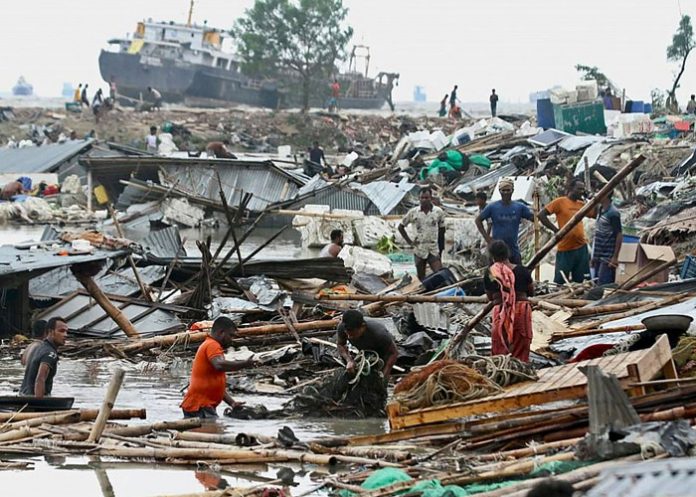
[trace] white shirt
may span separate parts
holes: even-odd
[[[146,136],[146,142],[148,151],[156,151],[158,147],[157,146],[157,136],[151,134]]]

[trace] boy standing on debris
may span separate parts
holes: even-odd
[[[554,282],[558,284],[563,284],[567,281],[580,282],[590,278],[589,251],[582,221],[580,222],[558,242],[557,250]],[[555,234],[584,206],[585,190],[585,183],[578,179],[572,179],[569,185],[568,192],[566,196],[556,198],[542,209],[539,214],[539,221]],[[558,226],[554,225],[548,218],[552,214],[556,215]],[[597,212],[593,209],[588,215],[594,217]]]
[[[604,285],[614,283],[619,254],[622,244],[622,227],[620,214],[612,202],[612,192],[609,192],[601,201],[601,210],[595,228],[595,232],[592,258],[591,262],[599,285]]]
[[[146,151],[153,154],[157,154],[158,151],[159,139],[157,135],[157,126],[150,126],[150,134],[146,138]]]
[[[510,261],[515,264],[521,264],[521,255],[518,243],[519,228],[522,219],[533,221],[534,215],[527,205],[518,201],[511,201],[514,190],[514,182],[509,178],[504,178],[499,181],[498,188],[501,195],[501,200],[488,204],[476,218],[475,223],[477,228],[489,246],[495,240],[501,240],[505,242],[511,252]],[[492,227],[490,234],[483,224],[485,220],[490,220]]]
[[[255,366],[256,362],[251,360],[241,361],[229,361],[224,358],[224,351],[230,346],[237,331],[236,325],[229,317],[218,317],[214,322],[210,333],[196,353],[193,363],[190,383],[186,394],[180,406],[185,418],[217,418],[216,408],[223,400],[232,407],[238,405],[227,391],[226,372],[231,372],[250,367]]]
[[[497,240],[490,245],[489,252],[492,263],[484,275],[484,287],[490,300],[496,304],[493,310],[492,345],[492,355],[510,355],[524,362],[528,362],[531,342],[533,334],[532,325],[532,310],[528,298],[533,295],[533,282],[530,271],[523,266],[512,264],[509,260],[509,248],[503,241]]]
[[[58,358],[58,348],[65,344],[68,328],[65,319],[58,317],[53,317],[48,321],[46,339],[37,347],[31,353],[27,358],[27,363],[23,380],[20,390],[20,395],[34,396],[40,398],[51,395],[53,380],[57,370]]]
[[[348,341],[360,351],[371,350],[377,353],[384,364],[383,375],[388,381],[393,366],[398,358],[398,351],[395,343],[385,326],[373,319],[366,319],[358,310],[349,310],[343,313],[342,322],[337,329],[337,349],[346,362],[346,370],[350,373],[355,373],[356,364],[347,347]]]
[[[432,191],[428,186],[420,190],[420,205],[409,210],[398,227],[400,233],[404,239],[414,250],[414,256],[417,275],[421,282],[425,277],[427,263],[434,273],[442,269],[441,257],[445,244],[445,228],[444,224],[445,216],[444,211],[439,207],[433,205]],[[416,235],[413,241],[406,232],[405,227],[412,223],[416,226]]]

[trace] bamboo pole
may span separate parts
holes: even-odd
[[[44,424],[50,424],[54,425],[59,424],[68,424],[78,422],[80,421],[80,414],[76,411],[70,411],[60,414],[50,414],[11,423],[5,425],[10,429],[16,429],[22,427],[35,427]],[[3,431],[3,427],[0,427],[0,431]]]
[[[357,301],[380,302],[428,303],[488,303],[488,296],[445,296],[423,295],[383,295],[361,294],[316,294],[315,299],[320,300]]]
[[[588,307],[576,308],[571,311],[571,314],[575,317],[582,316],[586,316],[624,311],[640,307],[645,305],[645,301],[639,301],[637,302],[629,302],[614,304],[610,304]]]
[[[625,166],[612,177],[607,184],[602,187],[600,191],[575,214],[533,257],[526,266],[530,269],[535,268],[548,253],[591,211],[602,199],[609,192],[625,178],[645,161],[646,158],[640,154],[638,157]]]
[[[41,431],[37,429],[26,426],[0,433],[0,442],[13,441],[33,436],[40,433]]]
[[[80,409],[69,411],[55,411],[32,413],[28,412],[14,413],[0,413],[0,422],[6,422],[19,421],[52,415],[60,415],[67,414],[71,412],[79,412],[80,416],[80,421],[94,421],[98,415],[99,409]],[[146,409],[115,409],[111,411],[109,419],[114,420],[126,420],[134,418],[146,419]]]
[[[88,437],[87,442],[93,443],[99,441],[108,419],[121,386],[125,372],[121,369],[117,369],[113,375],[107,390],[106,395],[96,420]]]
[[[524,448],[505,451],[485,454],[476,457],[477,460],[483,462],[510,458],[519,459],[519,458],[535,456],[539,454],[543,454],[549,451],[560,449],[573,446],[583,439],[583,437],[578,437],[541,444],[535,444]]]
[[[573,331],[582,331],[597,328],[606,323],[640,314],[655,309],[674,304],[688,297],[688,293],[684,292],[661,300],[652,302],[637,308],[621,313],[617,314],[598,320],[594,321],[576,329]]]
[[[276,449],[258,450],[233,449],[223,450],[214,450],[167,448],[160,449],[154,448],[137,448],[101,446],[95,449],[94,453],[107,456],[133,458],[166,459],[170,458],[191,459],[213,459],[239,463],[274,461],[293,461],[324,465],[334,465],[339,462],[361,464],[380,467],[402,467],[399,464],[359,457],[332,454],[328,455],[297,451]]]
[[[121,310],[116,307],[103,292],[92,278],[91,276],[81,273],[78,271],[73,271],[74,276],[85,288],[88,292],[105,312],[113,319],[129,338],[134,339],[139,338],[139,335],[130,321]]]
[[[186,332],[140,340],[136,342],[128,343],[117,348],[124,353],[131,353],[145,350],[157,347],[169,347],[179,343],[196,343],[204,341],[208,334],[206,331],[200,332],[190,332]],[[236,336],[243,337],[287,333],[289,333],[288,325],[282,324],[276,325],[267,325],[243,328],[239,328]],[[327,330],[335,329],[340,324],[340,320],[321,320],[295,324],[296,331]]]
[[[155,423],[145,425],[131,426],[107,427],[105,430],[106,433],[129,437],[134,437],[146,435],[154,431],[178,430],[186,430],[198,428],[203,424],[200,418],[188,418],[180,420],[155,422]],[[176,434],[173,435],[176,439]]]
[[[478,314],[474,316],[465,324],[464,328],[451,339],[444,351],[444,357],[446,358],[450,357],[451,353],[459,343],[465,339],[468,334],[481,320],[485,318],[488,314],[495,306],[495,302],[489,302]],[[435,356],[432,360],[436,360]]]
[[[646,329],[644,325],[631,325],[615,327],[592,329],[577,331],[571,331],[559,333],[552,333],[550,340],[551,343],[570,338],[585,336],[598,335],[608,333],[615,333],[637,331],[641,331]]]
[[[541,204],[539,192],[536,186],[533,194],[534,210],[534,243],[535,253],[539,252],[541,245],[540,223],[539,218],[539,213],[541,209]],[[540,282],[540,266],[535,267],[535,281]]]

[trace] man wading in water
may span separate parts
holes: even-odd
[[[48,320],[46,338],[39,346],[35,348],[27,358],[27,365],[19,395],[33,396],[40,398],[51,395],[54,377],[57,371],[58,357],[58,348],[65,344],[68,326],[63,318],[55,317]]]
[[[240,404],[233,400],[227,389],[226,378],[226,372],[231,372],[258,365],[254,360],[238,361],[229,361],[225,359],[224,354],[237,332],[236,326],[230,318],[224,317],[218,317],[214,322],[210,333],[196,353],[193,363],[190,384],[181,406],[185,418],[197,417],[202,418],[217,418],[216,408],[223,400],[233,408]]]

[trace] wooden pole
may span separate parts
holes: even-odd
[[[143,282],[138,271],[132,255],[129,254],[127,257],[127,261],[132,269],[137,283],[140,289],[142,295],[144,299],[148,302],[152,302],[152,299]],[[121,238],[125,238],[125,234],[119,221],[111,204],[107,204],[108,210],[118,234]]]
[[[316,293],[315,298],[319,300],[359,301],[378,302],[393,302],[416,303],[484,303],[488,302],[488,296],[445,296],[423,295],[382,295],[360,294],[329,294],[325,295]]]
[[[40,412],[0,413],[0,422],[7,422],[20,421],[53,415],[57,416],[70,414],[72,412],[79,412],[80,416],[79,421],[83,422],[95,420],[100,410],[94,409],[79,409],[81,410]],[[110,420],[125,420],[135,418],[142,419],[146,419],[146,409],[113,409],[110,414]]]
[[[660,264],[656,267],[648,271],[641,275],[640,271],[619,286],[618,289],[623,290],[630,290],[632,289],[675,264],[678,261],[674,258]]]
[[[623,311],[645,306],[645,301],[639,301],[637,302],[628,302],[616,304],[610,304],[587,307],[574,308],[570,313],[575,317],[582,316],[586,316]]]
[[[85,288],[98,304],[117,324],[129,338],[135,339],[139,338],[139,334],[135,329],[133,325],[127,317],[113,304],[96,283],[91,276],[77,271],[73,271],[74,276]]]
[[[125,372],[121,369],[117,369],[114,373],[108,387],[104,401],[100,409],[99,413],[88,438],[87,442],[93,443],[99,441],[100,438],[108,420],[115,401],[121,386]]]
[[[452,352],[459,343],[465,339],[468,334],[484,317],[488,315],[495,306],[495,303],[491,301],[476,315],[471,318],[460,332],[452,338],[447,346],[444,350],[444,354],[445,358],[450,357]]]
[[[171,335],[161,336],[141,340],[121,346],[119,350],[124,353],[130,353],[149,349],[157,347],[168,347],[178,343],[196,343],[204,341],[208,335],[208,331],[198,332],[187,332],[189,331]],[[242,337],[286,333],[290,332],[286,324],[282,324],[243,328],[239,328],[237,336]],[[329,330],[334,329],[340,324],[340,320],[322,320],[302,323],[298,323],[294,326],[297,332],[315,330]]]
[[[534,239],[535,253],[538,253],[541,247],[541,232],[540,227],[539,214],[541,207],[540,195],[536,186],[533,194],[534,210]],[[540,281],[540,268],[537,264],[534,275],[536,282]]]
[[[615,174],[607,184],[568,221],[534,256],[526,266],[530,269],[535,268],[548,253],[594,208],[600,202],[603,197],[646,160],[645,156],[640,155]]]

